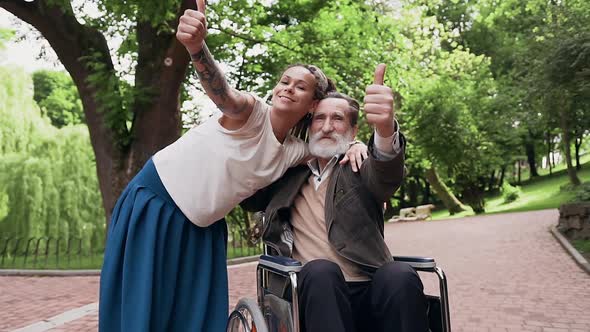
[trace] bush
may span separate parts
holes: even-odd
[[[590,182],[585,182],[575,188],[575,195],[573,201],[576,202],[590,201]]]
[[[90,141],[88,129],[85,125],[71,125],[58,129],[52,126],[49,120],[41,116],[40,111],[33,98],[29,74],[19,69],[11,69],[0,67],[0,77],[4,78],[0,83],[0,238],[13,237],[32,238],[47,237],[67,239],[73,237],[82,239],[83,247],[87,248],[92,242],[100,244],[104,240],[105,218],[96,172],[95,158]],[[0,251],[5,249],[0,241]]]
[[[510,185],[508,182],[504,182],[501,189],[503,200],[504,198],[504,203],[510,203],[515,201],[521,196],[522,192],[520,188],[520,187]]]

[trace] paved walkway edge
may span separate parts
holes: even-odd
[[[550,231],[562,246],[574,260],[583,270],[590,275],[590,264],[571,244],[557,229],[555,226],[551,226]]]
[[[100,276],[100,270],[44,270],[22,269],[0,269],[0,276],[27,276],[36,277],[45,276],[43,277],[52,276],[58,277],[75,276]],[[253,255],[255,256],[250,256],[231,259],[226,261],[228,266],[236,265],[240,265],[246,263],[257,261],[260,255]]]
[[[33,324],[11,331],[13,332],[41,332],[46,331],[65,324],[83,317],[89,314],[96,312],[98,309],[98,303],[93,303],[84,306],[67,311],[63,313],[42,321],[37,322]]]
[[[78,276],[100,276],[100,270],[44,270],[22,269],[23,270],[15,269],[0,269],[0,276],[17,276],[40,277],[42,276],[47,277],[55,277]]]

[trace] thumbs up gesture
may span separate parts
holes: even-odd
[[[176,36],[179,41],[184,45],[188,52],[192,55],[198,52],[202,49],[206,35],[207,35],[206,8],[205,0],[196,0],[198,10],[187,9],[180,18]]]
[[[368,123],[374,126],[380,137],[391,137],[394,133],[394,114],[393,103],[394,99],[392,89],[383,85],[386,66],[385,64],[379,64],[375,70],[374,81],[372,85],[367,86],[364,101],[364,111],[366,114],[366,118]]]

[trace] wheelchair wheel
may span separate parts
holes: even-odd
[[[264,316],[256,301],[249,298],[241,298],[232,313],[230,315],[228,321],[227,332],[268,332],[268,330]]]

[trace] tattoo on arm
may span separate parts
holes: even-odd
[[[226,113],[237,114],[242,112],[247,108],[248,104],[246,98],[240,94],[236,94],[230,86],[213,58],[205,44],[201,51],[191,56],[193,62],[201,83],[206,92],[211,99],[219,108],[222,112]]]

